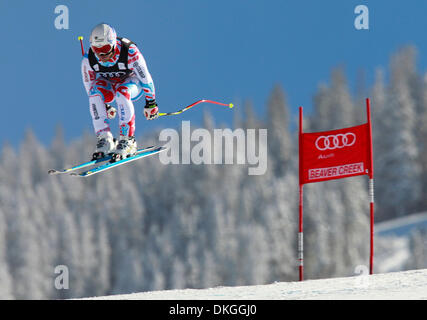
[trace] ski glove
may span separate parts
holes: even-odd
[[[144,108],[144,114],[147,119],[148,120],[152,120],[157,118],[159,113],[157,104],[155,100],[146,100],[146,104]]]
[[[117,111],[114,107],[108,104],[104,105],[106,106],[106,110],[108,119],[114,119],[116,115]]]

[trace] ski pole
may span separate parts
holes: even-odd
[[[83,36],[79,36],[78,39],[80,41],[81,47],[82,55],[83,57],[85,53],[84,50],[83,43],[82,39],[83,41]]]
[[[164,113],[159,113],[159,116],[164,116],[177,115],[191,108],[200,103],[208,103],[220,105],[224,106],[228,106],[229,108],[233,108],[234,105],[232,103],[226,104],[210,100],[207,100],[203,99],[195,102],[184,108],[174,112]]]

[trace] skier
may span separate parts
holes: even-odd
[[[84,85],[89,98],[89,106],[95,133],[98,139],[96,149],[92,156],[92,160],[100,159],[107,155],[112,154],[112,162],[118,161],[135,154],[137,150],[137,144],[135,138],[135,113],[133,101],[138,100],[141,96],[145,95],[144,115],[149,121],[158,117],[158,108],[155,98],[155,90],[152,78],[149,72],[144,58],[135,43],[125,38],[117,37],[115,30],[107,24],[101,23],[94,27],[90,36],[90,48],[84,56],[81,67]],[[119,127],[120,137],[118,143],[110,131],[109,120],[115,117],[117,110],[109,104],[115,101],[119,111]]]

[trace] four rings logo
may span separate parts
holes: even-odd
[[[354,133],[348,132],[350,133],[332,135],[324,136],[320,136],[316,139],[315,144],[316,148],[321,151],[338,149],[351,146],[355,144],[356,140],[356,136]]]
[[[119,78],[126,75],[126,72],[122,71],[119,71],[115,72],[99,72],[97,73],[106,78]]]

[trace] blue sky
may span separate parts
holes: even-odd
[[[417,46],[419,54],[419,69],[424,72],[426,68],[427,1],[380,0],[301,0],[297,1],[279,0],[188,0],[128,1],[68,0],[18,1],[0,0],[0,27],[3,43],[0,53],[2,106],[4,113],[0,130],[0,145],[6,141],[18,147],[27,128],[31,127],[40,141],[48,145],[54,136],[56,125],[62,124],[67,141],[80,137],[85,130],[92,132],[87,96],[82,85],[80,71],[81,53],[77,36],[82,35],[87,49],[90,30],[100,22],[106,22],[114,26],[120,36],[125,36],[138,44],[146,59],[155,83],[160,112],[174,111],[202,98],[235,103],[237,109],[244,100],[252,100],[260,117],[267,117],[264,106],[273,87],[277,82],[285,89],[291,109],[295,115],[300,104],[310,111],[313,95],[320,83],[329,81],[331,69],[342,65],[352,86],[362,68],[366,73],[368,85],[373,82],[376,67],[387,68],[390,57],[399,47],[409,44]],[[231,124],[233,110],[205,104],[178,116],[163,117],[149,123],[142,115],[143,101],[136,104],[137,136],[148,130],[165,127],[179,128],[182,120],[191,120],[196,125],[201,121],[204,109],[209,108],[217,123]],[[355,30],[355,7],[361,3],[369,7],[370,30]],[[55,7],[65,4],[69,10],[69,30],[55,29]]]

